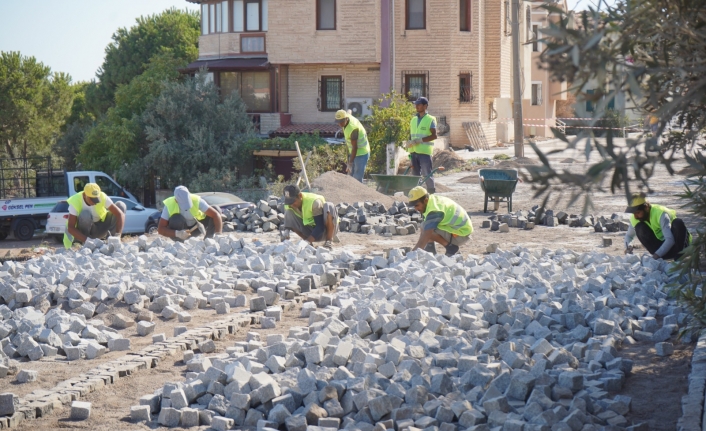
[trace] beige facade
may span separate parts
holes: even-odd
[[[334,109],[322,103],[322,77],[340,77],[342,84],[340,107],[347,108],[355,102],[369,103],[392,89],[399,93],[424,81],[423,94],[429,99],[429,112],[448,126],[447,140],[453,147],[464,147],[470,143],[463,127],[463,122],[479,122],[490,144],[512,140],[511,106],[512,102],[512,43],[510,17],[510,0],[466,0],[470,6],[470,29],[461,29],[461,0],[424,0],[423,29],[407,29],[408,0],[335,0],[335,29],[317,31],[317,0],[267,0],[266,7],[267,24],[262,26],[266,49],[265,55],[272,75],[273,113],[260,113],[262,133],[271,132],[283,117],[275,114],[288,113],[292,123],[332,123]],[[206,62],[213,59],[258,57],[240,51],[240,40],[247,32],[222,32],[200,36],[200,60]],[[524,71],[524,104],[534,116],[536,106],[530,106],[530,81],[536,78],[529,68],[534,56],[529,45],[522,45],[521,52]],[[524,11],[521,15],[521,42],[525,44],[527,31]],[[523,11],[532,3],[520,2]],[[231,11],[237,2],[230,0],[228,7]],[[188,0],[207,5],[215,2]],[[235,28],[224,23],[223,28]]]

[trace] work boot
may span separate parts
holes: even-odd
[[[290,233],[289,229],[285,229],[285,230],[280,232],[280,239],[282,242],[290,239]]]
[[[432,254],[436,254],[435,242],[430,242],[424,247],[424,251],[428,252]]]
[[[323,247],[329,249],[327,250],[331,250],[333,249],[332,242],[331,240],[326,240],[323,245]]]
[[[455,255],[459,251],[459,247],[460,246],[449,243],[446,247],[446,251],[445,255],[450,257],[451,256]]]

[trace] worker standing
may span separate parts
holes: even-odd
[[[332,249],[332,242],[338,242],[337,234],[339,222],[337,210],[333,204],[325,201],[323,196],[312,193],[303,192],[295,185],[289,185],[284,188],[285,218],[285,229],[289,229],[311,244],[317,242],[324,241],[324,247]]]
[[[174,191],[174,196],[163,201],[164,206],[158,226],[158,233],[164,236],[169,237],[176,241],[183,241],[192,236],[198,236],[202,233],[197,228],[200,222],[205,231],[205,237],[210,238],[222,232],[223,223],[220,211],[217,207],[211,206],[198,195],[191,194],[185,186],[177,186]]]
[[[429,194],[435,193],[435,185],[434,180],[430,174],[432,170],[432,158],[434,147],[434,141],[437,137],[436,130],[436,118],[427,113],[428,101],[427,97],[420,97],[414,102],[417,113],[410,121],[410,128],[411,140],[405,142],[405,146],[411,157],[411,163],[413,175],[418,176],[430,176],[426,181],[426,188]]]
[[[630,244],[636,235],[641,243],[654,259],[679,259],[683,251],[691,242],[692,238],[682,219],[677,218],[675,210],[656,204],[652,204],[646,200],[646,195],[642,193],[631,195],[630,205],[626,208],[625,212],[630,214],[630,225],[625,237],[625,253],[631,253]]]
[[[67,201],[69,208],[69,214],[67,222],[67,229],[64,235],[63,243],[66,248],[70,248],[75,239],[83,244],[89,238],[103,239],[109,235],[121,237],[125,219],[126,205],[122,202],[115,203],[94,183],[89,183],[84,186],[84,190],[70,197]]]
[[[448,198],[436,195],[430,195],[425,188],[418,186],[412,189],[408,195],[410,201],[409,205],[413,207],[424,216],[419,239],[413,250],[422,249],[435,253],[435,243],[439,243],[446,248],[446,256],[453,256],[459,251],[459,247],[469,241],[473,229],[470,217],[460,205]]]
[[[369,158],[370,148],[368,141],[367,133],[361,122],[356,118],[344,110],[338,110],[335,115],[336,123],[342,128],[348,150],[348,159],[346,172],[357,180],[362,183],[363,178]]]

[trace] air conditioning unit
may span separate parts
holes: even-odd
[[[352,115],[358,118],[362,118],[368,115],[372,115],[371,106],[373,102],[372,98],[352,98],[346,98],[346,110],[350,110]]]

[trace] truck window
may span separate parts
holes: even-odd
[[[76,193],[78,193],[83,192],[84,188],[87,183],[89,183],[89,177],[87,176],[77,176],[73,178],[74,185],[74,189]]]
[[[96,175],[96,182],[101,189],[101,191],[105,193],[109,196],[123,196],[123,190],[109,178],[101,175]]]

